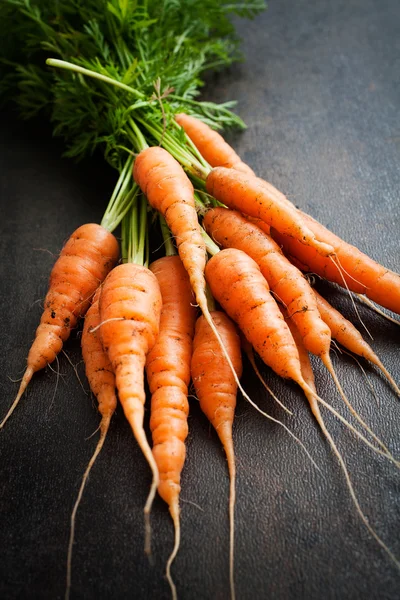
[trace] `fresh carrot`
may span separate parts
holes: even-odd
[[[162,301],[159,285],[156,277],[144,264],[146,229],[146,202],[142,200],[141,204],[137,203],[122,221],[122,244],[125,263],[117,266],[110,272],[102,286],[99,302],[100,316],[100,333],[103,346],[111,363],[115,376],[119,399],[134,435],[152,471],[152,483],[144,510],[145,518],[145,551],[150,554],[150,510],[159,482],[158,469],[145,434],[143,426],[145,401],[146,397],[144,385],[144,369],[147,355],[154,345],[158,335]]]
[[[192,378],[196,394],[199,400],[201,408],[215,429],[220,439],[226,454],[230,478],[230,498],[229,503],[230,525],[230,587],[232,600],[235,598],[234,574],[234,521],[236,472],[232,432],[233,423],[236,404],[237,384],[220,346],[203,315],[197,320],[194,341],[193,355],[191,365]],[[218,311],[212,311],[211,315],[230,357],[238,378],[240,379],[242,372],[241,347],[240,340],[235,326],[225,313]]]
[[[304,345],[302,337],[295,324],[291,320],[287,312],[284,308],[280,307],[283,314],[288,324],[297,347],[301,366],[301,370],[303,377],[312,393],[305,391],[305,394],[310,405],[311,410],[319,425],[323,434],[327,440],[331,447],[333,452],[337,458],[344,475],[347,486],[352,500],[358,514],[372,536],[388,555],[397,567],[400,568],[400,564],[392,552],[378,535],[369,523],[361,508],[357,498],[344,460],[326,426],[322,416],[320,410],[316,396],[316,389],[314,375],[307,350]]]
[[[319,240],[304,222],[295,207],[283,202],[268,190],[256,177],[242,173],[233,169],[222,167],[215,167],[209,174],[206,180],[206,186],[207,192],[229,207],[252,217],[259,218],[283,234],[294,238],[303,244],[312,248],[326,258],[334,255],[334,248],[330,245]]]
[[[363,338],[361,334],[353,324],[348,320],[314,289],[313,289],[317,302],[318,309],[320,313],[321,317],[330,329],[332,337],[348,350],[370,361],[380,369],[386,377],[398,395],[400,395],[400,391],[398,386],[380,360],[369,345]]]
[[[275,227],[271,230],[272,237],[282,246],[285,253],[292,260],[297,263],[302,270],[309,271],[360,294],[364,294],[372,300],[394,312],[400,313],[400,275],[384,267],[353,246],[338,237],[308,215],[302,213],[307,224],[317,237],[334,247],[336,257],[334,262],[321,256],[313,249],[307,247],[281,232]]]
[[[212,167],[223,166],[241,171],[248,174],[255,175],[252,169],[244,163],[230,145],[225,141],[221,135],[199,119],[184,113],[175,115],[176,122],[181,126],[204,158]]]
[[[100,324],[99,303],[100,287],[99,287],[87,312],[85,318],[81,341],[82,353],[85,366],[85,370],[91,391],[98,401],[98,409],[101,415],[100,430],[100,436],[94,452],[83,477],[76,501],[74,505],[71,517],[70,537],[69,541],[67,563],[67,581],[65,598],[68,600],[71,586],[72,560],[72,552],[74,539],[76,516],[77,512],[89,474],[103,446],[109,427],[111,419],[117,405],[117,401],[115,389],[115,376],[110,362],[107,355],[104,351],[100,337],[100,333],[98,328]]]
[[[208,210],[203,220],[203,225],[210,236],[223,248],[238,248],[254,259],[268,283],[275,298],[284,304],[290,316],[294,321],[299,329],[307,350],[318,356],[323,357],[329,353],[331,338],[329,328],[320,317],[315,297],[312,289],[305,277],[295,266],[290,263],[274,240],[238,212],[220,207]]]
[[[219,207],[211,210],[206,214],[203,223],[208,232],[214,240],[225,248],[238,248],[254,259],[271,288],[275,297],[286,306],[290,318],[294,320],[300,332],[307,350],[320,357],[334,380],[336,386],[343,400],[353,415],[384,450],[388,452],[387,448],[364,421],[350,403],[338,379],[330,358],[331,333],[329,328],[320,315],[312,288],[301,272],[284,257],[278,245],[255,225],[247,221],[240,213]]]
[[[72,234],[62,250],[51,272],[48,291],[44,301],[44,308],[34,341],[30,349],[27,360],[27,367],[22,379],[18,393],[8,412],[0,424],[1,429],[13,412],[30,381],[34,373],[44,368],[54,361],[78,320],[87,311],[94,293],[118,259],[119,251],[117,240],[107,229],[94,223],[90,223],[80,227]]]
[[[196,311],[193,301],[193,295],[187,273],[179,257],[175,255],[161,258],[150,265],[150,269],[157,279],[162,297],[162,307],[159,334],[155,344],[147,357],[146,368],[147,378],[151,395],[151,412],[150,425],[153,441],[153,454],[159,471],[160,481],[158,488],[159,494],[168,505],[175,529],[175,545],[167,563],[166,575],[172,591],[173,598],[177,598],[176,589],[171,576],[171,565],[178,551],[180,543],[180,509],[179,505],[180,485],[180,478],[186,455],[185,442],[188,432],[188,388],[190,381],[190,366]]]

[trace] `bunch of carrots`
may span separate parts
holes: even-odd
[[[101,420],[99,441],[85,473],[71,517],[71,529],[67,562],[66,598],[72,586],[72,553],[77,511],[91,467],[102,448],[118,399],[152,473],[152,482],[145,508],[145,551],[150,553],[150,512],[156,490],[168,505],[175,531],[175,542],[165,570],[173,598],[178,594],[170,571],[180,543],[180,479],[185,460],[185,440],[188,434],[188,392],[191,379],[201,408],[218,434],[226,454],[230,479],[229,516],[230,520],[229,565],[231,598],[235,597],[234,559],[235,459],[232,434],[237,390],[267,418],[273,419],[257,407],[241,386],[242,350],[257,369],[254,354],[282,378],[294,381],[303,391],[324,436],[339,461],[356,511],[373,537],[399,569],[399,561],[369,523],[361,509],[344,460],[325,424],[319,406],[331,411],[367,445],[399,466],[387,447],[357,413],[348,400],[335,373],[329,354],[334,339],[349,351],[370,361],[381,370],[398,396],[399,387],[357,329],[314,290],[305,273],[313,273],[400,314],[400,276],[377,263],[296,208],[279,190],[256,176],[217,132],[195,117],[180,113],[163,128],[148,123],[132,124],[133,155],[126,162],[101,224],[85,224],[72,234],[53,267],[41,321],[28,356],[27,367],[16,398],[0,426],[5,426],[35,372],[52,363],[80,318],[84,317],[82,349],[89,386],[97,399]],[[355,428],[317,392],[309,354],[319,357],[334,380],[339,394],[358,424]],[[150,211],[159,217],[166,256],[150,264],[147,222]],[[143,426],[145,404],[145,376],[151,393],[151,447]],[[113,233],[120,224],[122,259],[119,264],[120,247]],[[160,143],[148,146],[145,132]],[[179,146],[174,135],[178,130],[181,142]]]

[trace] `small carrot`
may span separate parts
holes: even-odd
[[[222,166],[235,169],[251,175],[255,175],[252,169],[242,161],[233,149],[223,138],[218,132],[213,130],[206,124],[199,119],[184,113],[175,115],[176,122],[181,126],[207,162],[213,167]]]
[[[125,258],[128,262],[119,265],[110,272],[102,287],[99,301],[100,317],[100,330],[103,347],[107,353],[115,375],[119,399],[134,435],[152,471],[153,479],[149,495],[144,509],[146,524],[145,552],[150,553],[150,510],[159,482],[158,469],[146,437],[143,426],[145,398],[144,377],[144,369],[147,355],[154,345],[158,334],[162,300],[157,278],[143,263],[144,244],[142,238],[145,232],[146,203],[142,202],[139,220],[137,204],[123,221],[123,241],[130,249]],[[135,225],[140,222],[140,231],[137,247],[136,242],[137,233]],[[134,243],[124,240],[125,234],[132,235]]]
[[[335,339],[344,347],[350,351],[366,359],[374,364],[381,370],[388,380],[397,394],[400,395],[400,390],[390,374],[369,345],[363,338],[361,334],[352,323],[348,320],[314,289],[313,289],[317,302],[318,309],[320,313],[321,317],[331,330],[331,336]]]
[[[76,501],[74,505],[71,517],[70,537],[69,541],[67,563],[67,581],[65,598],[68,600],[71,586],[72,560],[72,551],[74,539],[76,515],[90,471],[103,446],[109,427],[112,416],[116,408],[117,402],[115,390],[115,376],[110,362],[103,348],[98,329],[100,324],[99,303],[100,287],[95,295],[91,306],[86,313],[81,341],[82,353],[85,366],[86,375],[91,390],[98,402],[98,409],[101,415],[100,430],[100,436],[94,452],[83,477]]]
[[[232,600],[235,598],[234,574],[234,524],[235,490],[236,473],[232,431],[236,402],[237,387],[235,379],[222,351],[205,318],[201,315],[196,323],[196,327],[191,368],[193,384],[202,410],[214,427],[220,439],[226,454],[230,478],[230,498],[229,503],[230,525],[230,587]],[[232,321],[222,311],[212,311],[211,315],[234,366],[238,378],[240,379],[242,372],[242,367],[240,338]]]
[[[209,174],[206,180],[206,191],[218,200],[229,207],[252,217],[259,218],[283,234],[294,238],[306,246],[309,246],[326,258],[334,255],[334,249],[330,244],[320,241],[306,225],[296,209],[288,203],[283,202],[273,194],[255,177],[224,167],[215,167]]]
[[[187,397],[190,380],[190,364],[196,314],[196,309],[193,303],[193,295],[187,273],[179,257],[171,255],[157,260],[150,265],[150,269],[157,279],[160,289],[163,303],[160,320],[160,330],[155,344],[147,356],[146,367],[147,378],[151,394],[151,412],[150,425],[153,441],[153,454],[159,471],[160,481],[158,488],[159,494],[168,505],[175,529],[175,545],[167,563],[166,575],[172,591],[173,598],[177,598],[175,586],[171,577],[171,565],[178,551],[180,542],[180,509],[179,505],[180,477],[186,455],[185,442],[188,432],[188,419],[189,406]]]
[[[93,295],[97,288],[117,261],[119,254],[119,250],[117,240],[107,229],[94,223],[90,223],[80,227],[72,234],[62,250],[51,272],[48,291],[44,301],[44,308],[34,341],[30,349],[27,360],[27,368],[22,379],[18,393],[8,412],[0,424],[1,429],[13,412],[30,381],[34,373],[44,368],[53,361],[61,350],[64,342],[68,339],[71,331],[77,324],[78,319],[84,315],[90,304]]]
[[[313,249],[300,244],[294,239],[278,231],[276,227],[272,229],[271,233],[275,240],[282,246],[285,253],[291,260],[298,261],[302,270],[309,271],[360,294],[364,294],[372,300],[394,312],[400,313],[400,275],[384,267],[353,246],[338,237],[308,215],[303,215],[308,227],[312,230],[317,237],[334,247],[336,258],[334,263],[329,259],[324,258]]]

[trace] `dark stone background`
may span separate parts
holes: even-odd
[[[400,36],[400,4],[394,0],[312,1],[272,0],[268,11],[251,23],[238,23],[246,61],[209,80],[206,97],[219,101],[235,98],[249,130],[230,138],[240,155],[302,208],[386,266],[399,271]],[[242,382],[255,401],[284,422],[301,438],[319,465],[321,474],[310,463],[303,451],[279,426],[266,421],[239,397],[235,435],[237,459],[236,582],[238,599],[399,598],[399,571],[371,537],[354,510],[338,464],[319,431],[299,389],[265,371],[269,384],[295,414],[291,419],[270,401],[247,364]],[[83,472],[95,447],[96,437],[88,438],[96,430],[99,420],[94,401],[83,392],[65,355],[59,357],[60,381],[56,391],[56,374],[50,369],[36,375],[24,399],[0,435],[1,460],[0,491],[1,568],[0,597],[6,599],[63,598],[65,583],[65,564],[71,510]],[[11,379],[20,377],[39,316],[50,270],[63,241],[79,224],[100,219],[115,179],[99,158],[77,166],[61,157],[62,143],[51,138],[48,125],[20,123],[14,115],[3,114],[0,121],[1,291],[3,330],[1,349],[1,414],[5,413],[18,387]],[[114,417],[105,447],[93,470],[78,513],[73,562],[72,599],[169,598],[170,594],[162,573],[174,540],[167,507],[157,498],[153,512],[153,566],[143,554],[143,510],[151,475],[120,410]],[[181,599],[228,599],[228,479],[224,455],[216,436],[192,399],[187,460],[182,482],[182,546],[172,570]],[[325,420],[347,463],[361,505],[374,529],[400,559],[399,476],[394,466],[373,454],[328,413]],[[398,457],[400,453],[398,437],[400,405],[385,380],[371,367],[362,362],[377,396],[375,400],[353,358],[334,353],[333,362],[350,400]],[[374,338],[373,347],[399,382],[399,328],[359,305],[359,311]],[[341,408],[334,386],[319,361],[313,360],[320,395]],[[357,317],[345,293],[325,284],[318,287],[357,324]],[[81,374],[79,334],[75,334],[64,349]]]

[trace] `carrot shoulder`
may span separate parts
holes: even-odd
[[[118,259],[119,251],[117,240],[109,231],[99,225],[90,223],[81,226],[72,234],[63,248],[51,272],[48,291],[44,301],[44,308],[34,341],[30,349],[27,360],[27,367],[20,386],[17,397],[0,426],[2,427],[13,411],[26,388],[34,373],[42,369],[55,360],[64,343],[68,338],[72,329],[76,327],[78,319],[86,313],[94,293]]]

